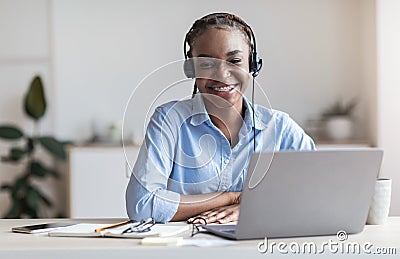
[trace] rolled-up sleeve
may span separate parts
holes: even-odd
[[[180,194],[172,191],[167,190],[168,179],[172,169],[177,132],[174,128],[174,124],[165,109],[157,108],[151,119],[147,128],[145,139],[140,150],[137,160],[133,168],[132,174],[126,190],[126,207],[129,218],[138,221],[151,217],[158,222],[167,222],[171,220],[177,211],[180,199]]]

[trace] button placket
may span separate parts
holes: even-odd
[[[233,161],[232,157],[229,158],[225,158],[224,161],[225,167],[223,171],[222,170],[221,181],[221,191],[226,191],[230,188],[232,180]],[[230,155],[232,156],[232,154]]]
[[[225,140],[226,139],[222,139],[221,144],[221,171],[220,180],[219,191],[225,191],[229,188],[231,180],[232,174],[232,165],[231,160],[232,152],[228,142],[223,140]]]

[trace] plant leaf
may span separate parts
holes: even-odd
[[[33,187],[29,186],[27,189],[26,195],[26,199],[29,206],[29,207],[33,209],[38,207],[39,197],[38,193],[37,192]]]
[[[12,147],[10,150],[9,155],[7,157],[3,157],[2,156],[1,161],[8,162],[18,162],[26,153],[26,151],[20,148],[16,147]]]
[[[24,197],[26,194],[26,189],[28,188],[28,184],[26,180],[22,177],[20,177],[20,178],[16,180],[12,193],[12,197],[14,201],[18,201],[19,199]]]
[[[46,206],[50,207],[52,206],[52,202],[43,194],[39,191],[39,189],[34,186],[29,186],[29,188],[27,194],[27,201],[31,208],[37,210],[38,204],[38,202],[42,201]]]
[[[68,145],[72,145],[74,143],[71,141],[61,141],[60,143],[64,145],[64,146]]]
[[[38,218],[38,208],[39,210],[38,204],[33,204],[34,200],[30,195],[26,194],[26,196],[20,201],[21,203],[21,209],[20,213],[22,218]],[[35,194],[33,195],[37,197],[37,195]],[[35,201],[38,202],[38,199]]]
[[[11,148],[10,152],[10,156],[13,161],[18,161],[25,155],[26,151],[20,148],[14,147],[12,148]]]
[[[33,152],[35,147],[33,139],[30,137],[27,138],[26,148],[26,152],[29,154]]]
[[[32,161],[30,167],[30,171],[32,175],[37,177],[40,178],[47,177],[45,176],[50,175],[56,178],[60,177],[59,176],[57,172],[48,168],[44,167],[40,162],[36,161]]]
[[[17,140],[23,137],[23,132],[18,128],[14,126],[8,125],[4,125],[6,126],[0,126],[0,138],[11,140]]]
[[[11,185],[7,184],[3,184],[2,186],[1,184],[0,190],[4,191],[7,190],[12,190],[13,188]]]
[[[47,173],[57,179],[59,178],[59,173],[57,171],[49,169],[48,167],[47,169]]]
[[[24,106],[26,114],[32,118],[32,119],[37,120],[41,118],[45,113],[46,109],[46,102],[43,85],[40,77],[36,76],[32,81],[30,85],[29,89],[25,97],[25,104]]]
[[[43,203],[49,207],[53,206],[52,205],[52,202],[42,193],[38,190],[36,190],[39,198]]]
[[[53,137],[49,136],[45,137],[39,137],[38,139],[42,146],[48,151],[55,156],[63,160],[67,159],[66,158],[65,145],[57,140]]]
[[[47,173],[47,171],[39,162],[33,161],[32,161],[30,165],[30,173],[34,176],[41,178],[45,177]]]

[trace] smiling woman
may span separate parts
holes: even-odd
[[[255,39],[252,30],[245,22],[235,15],[226,13],[214,13],[201,18],[195,22],[185,37],[185,58],[184,72],[189,77],[195,79],[193,98],[188,100],[174,101],[162,105],[156,109],[148,125],[145,140],[142,146],[126,191],[126,204],[129,217],[138,221],[151,217],[160,222],[190,219],[200,216],[208,222],[225,223],[238,220],[240,208],[240,197],[249,162],[250,155],[254,152],[288,150],[311,150],[315,148],[313,140],[285,113],[250,103],[243,94],[249,84],[251,76],[255,77],[261,69],[261,62],[255,50]],[[186,52],[186,44],[190,46]],[[254,139],[256,144],[253,150]]]

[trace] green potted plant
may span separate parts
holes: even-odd
[[[37,218],[41,216],[41,212],[40,208],[52,207],[52,202],[40,189],[34,182],[35,179],[39,180],[43,180],[48,177],[52,177],[59,178],[59,173],[55,169],[45,166],[40,159],[37,153],[37,149],[39,145],[51,155],[57,159],[64,161],[66,158],[65,148],[68,142],[61,142],[51,136],[42,136],[40,135],[38,126],[46,111],[46,102],[44,90],[41,78],[37,75],[32,81],[26,94],[24,100],[24,111],[28,117],[32,119],[34,124],[33,131],[30,135],[15,125],[10,124],[4,125],[0,125],[0,138],[4,140],[12,142],[12,146],[6,156],[1,157],[1,162],[16,165],[23,165],[23,170],[20,175],[15,178],[13,182],[9,183],[3,183],[1,186],[1,191],[5,191],[9,193],[12,202],[8,212],[3,216],[6,218]]]
[[[340,100],[335,102],[332,106],[325,110],[322,114],[323,119],[325,123],[325,130],[328,137],[333,140],[345,140],[349,139],[353,136],[354,130],[354,125],[353,112],[357,102],[354,99],[346,103]]]

